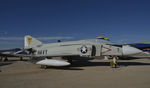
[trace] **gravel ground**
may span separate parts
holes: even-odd
[[[16,61],[0,62],[0,88],[150,88],[150,59],[143,58],[145,59],[125,60],[119,60],[120,64],[119,62],[120,67],[115,69],[116,68],[110,68],[109,65],[109,61],[105,60],[94,60],[87,62],[82,61],[78,61],[74,62],[72,66],[66,67],[62,67],[58,68],[50,67],[46,69],[41,69],[39,65],[36,65],[27,61]]]

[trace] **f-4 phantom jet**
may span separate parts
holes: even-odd
[[[64,66],[71,65],[73,59],[74,60],[78,60],[78,58],[84,58],[82,59],[93,58],[105,56],[110,57],[113,59],[114,64],[117,63],[117,57],[122,56],[126,56],[139,53],[142,52],[142,51],[136,48],[126,45],[117,45],[107,40],[97,39],[79,40],[79,41],[61,42],[45,44],[35,38],[32,37],[28,35],[27,34],[24,38],[24,49],[29,51],[32,57],[45,58],[45,59],[39,61],[35,64],[40,64],[42,68],[43,67],[45,68],[48,66]],[[54,57],[63,57],[61,58],[65,60],[63,60],[57,59]]]

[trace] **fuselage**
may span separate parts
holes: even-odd
[[[111,41],[100,39],[95,39],[81,40],[77,41],[63,42],[53,43],[45,44],[34,38],[30,36],[25,36],[25,49],[29,49],[32,50],[32,54],[35,56],[43,57],[43,56],[47,57],[60,56],[81,56],[92,57],[109,56],[109,55],[114,56],[119,56],[133,54],[141,52],[141,51],[133,47],[127,46],[117,46],[113,43],[109,42]]]
[[[55,56],[59,55],[61,56],[66,55],[70,55],[87,56],[91,56],[96,57],[104,55],[120,55],[118,56],[122,55],[122,47],[119,47],[110,45],[110,44],[114,44],[109,41],[98,39],[89,39],[87,40],[82,40],[76,41],[66,42],[52,43],[39,45],[35,47],[32,48],[36,50],[36,51],[35,55],[40,56]],[[85,51],[83,54],[82,49],[83,46],[86,47],[86,48],[84,48],[84,52]],[[86,50],[86,49],[87,48],[87,51]]]

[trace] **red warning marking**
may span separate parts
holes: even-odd
[[[108,50],[101,52],[103,54],[112,50],[113,49],[109,48],[102,46],[102,50],[104,48]]]

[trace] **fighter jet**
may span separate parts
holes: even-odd
[[[24,38],[24,49],[29,51],[30,52],[30,56],[34,57],[43,58],[45,58],[44,59],[37,62],[36,64],[40,64],[42,68],[43,67],[45,68],[48,66],[64,66],[71,65],[73,59],[74,60],[78,60],[78,58],[82,58],[85,59],[90,58],[94,58],[98,57],[107,56],[108,58],[112,58],[115,65],[117,62],[117,57],[122,56],[126,56],[139,53],[142,52],[142,51],[136,48],[126,45],[119,45],[112,43],[111,42],[107,40],[97,39],[93,39],[81,40],[77,41],[63,42],[51,43],[45,44],[35,38],[31,37],[33,36],[26,35]],[[62,57],[63,60],[56,59],[55,57]]]

